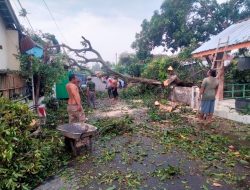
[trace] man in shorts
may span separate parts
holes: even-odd
[[[96,99],[96,95],[95,84],[92,80],[93,79],[89,76],[87,79],[87,94],[88,106],[92,108],[96,109],[96,105],[95,103]]]
[[[111,100],[112,96],[112,85],[113,79],[112,78],[107,76],[107,78],[105,79],[107,79],[106,83],[107,87],[108,95]]]
[[[114,100],[117,100],[118,98],[118,77],[114,77],[114,78],[112,82],[112,93]]]
[[[215,104],[215,98],[217,91],[219,83],[217,79],[216,78],[216,70],[214,70],[210,69],[207,73],[208,77],[203,80],[200,91],[199,100],[201,100],[201,111],[199,117],[200,119],[205,120],[211,121],[213,116]]]
[[[67,91],[69,96],[67,109],[69,117],[69,123],[85,122],[86,120],[82,105],[81,104],[81,100],[79,91],[79,87],[77,86],[79,79],[73,74],[72,73],[69,77],[69,82],[66,86]]]

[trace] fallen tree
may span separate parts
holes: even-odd
[[[61,44],[60,46],[67,49],[68,51],[72,52],[78,57],[82,60],[80,61],[76,61],[75,59],[71,58],[69,58],[70,65],[76,66],[81,69],[86,70],[90,70],[85,66],[89,63],[93,62],[97,62],[101,64],[109,73],[117,76],[121,78],[127,82],[135,82],[148,84],[157,85],[162,85],[162,82],[161,82],[157,80],[150,79],[138,77],[133,77],[122,74],[111,69],[105,60],[104,60],[99,52],[93,48],[91,42],[84,37],[82,36],[83,41],[81,43],[83,47],[84,48],[79,49],[75,49],[65,44]],[[93,56],[93,58],[88,58],[87,54],[92,54]]]

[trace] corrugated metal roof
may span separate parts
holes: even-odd
[[[217,35],[212,37],[211,38],[210,40],[206,42],[194,51],[193,50],[192,54],[195,54],[206,51],[216,49],[218,45],[219,39],[221,39],[219,43],[223,43],[227,42],[229,36],[229,46],[246,42],[249,42],[250,40],[250,19],[247,20],[243,21],[232,25],[227,28],[223,31]],[[221,47],[225,46],[226,45],[221,45]]]
[[[36,47],[36,43],[28,36],[25,36],[23,35],[20,41],[20,49],[21,53],[24,53],[29,50],[35,47]]]
[[[17,30],[21,30],[21,27],[19,22],[11,5],[9,1],[10,0],[0,0],[0,15],[2,18],[6,26],[6,28],[11,29]]]

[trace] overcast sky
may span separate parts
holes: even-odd
[[[56,35],[57,39],[61,42],[65,43],[75,48],[81,47],[79,42],[81,39],[82,34],[91,41],[94,48],[100,52],[105,60],[115,62],[116,52],[118,56],[123,52],[133,52],[130,46],[135,39],[135,33],[141,30],[140,26],[143,19],[150,19],[154,11],[160,8],[163,0],[52,0],[45,0],[55,19],[59,27],[59,30],[51,18],[47,9],[42,0],[20,0],[23,7],[27,10],[29,19],[34,30],[41,30],[44,32],[48,32]],[[18,16],[18,13],[21,9],[17,0],[10,0],[16,12],[21,24],[29,28],[29,26],[26,19]],[[222,2],[227,0],[217,0]]]

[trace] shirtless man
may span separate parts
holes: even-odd
[[[84,122],[86,120],[81,103],[81,97],[80,99],[79,89],[77,85],[79,80],[77,78],[74,74],[71,74],[69,77],[69,82],[66,86],[67,91],[69,96],[67,109],[69,117],[69,123]]]

